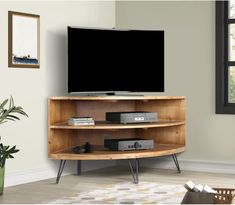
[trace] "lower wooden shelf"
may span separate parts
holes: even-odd
[[[54,153],[49,154],[49,158],[53,159],[64,160],[109,160],[122,159],[143,158],[162,156],[168,155],[175,154],[185,151],[185,145],[181,145],[161,144],[155,144],[155,148],[150,150],[144,150],[124,151],[111,151],[106,149],[102,146],[95,146],[93,151],[92,153],[88,153],[76,154],[72,152],[72,149],[69,149]]]

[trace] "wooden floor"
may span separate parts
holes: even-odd
[[[72,193],[76,193],[86,191],[90,191],[99,188],[100,185],[107,185],[128,180],[128,181],[132,181],[132,177],[128,168],[129,167],[112,167],[84,173],[80,176],[71,175],[62,177],[59,184],[55,184],[55,179],[50,179],[26,184],[9,187],[5,188],[4,193],[0,198],[0,204],[10,204],[14,203],[21,204],[28,204],[43,203],[43,202],[57,199]],[[213,187],[222,187],[235,188],[235,174],[219,174],[196,172],[182,171],[181,175],[175,170],[146,169],[141,169],[139,175],[139,181],[146,181],[167,183],[178,184],[183,184],[189,180],[196,182],[194,183],[207,184]]]

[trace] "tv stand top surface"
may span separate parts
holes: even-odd
[[[143,94],[129,93],[119,93],[113,92],[109,93],[109,92],[105,94],[108,96],[146,96]]]
[[[95,95],[89,96],[82,95],[78,95],[76,96],[60,96],[52,97],[49,99],[54,100],[168,100],[173,99],[171,100],[178,99],[185,99],[185,96],[157,96],[151,95],[147,96],[140,95],[142,96],[137,96],[125,95],[127,96],[122,95],[118,96],[119,95],[99,95],[93,96]]]
[[[95,92],[79,93],[70,93],[72,97],[73,96],[145,96],[145,94],[133,92],[118,92],[112,91],[108,91],[106,92]]]

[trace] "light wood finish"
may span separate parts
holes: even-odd
[[[48,107],[49,111],[48,116],[48,151],[50,159],[79,160],[105,160],[120,159],[137,158],[154,157],[179,153],[185,151],[185,97],[181,96],[94,96],[68,96],[64,97],[53,97],[49,99]],[[103,142],[105,137],[114,138],[138,138],[153,139],[156,144],[154,150],[145,150],[131,151],[115,152],[103,149]],[[125,111],[144,111],[157,112],[159,120],[155,123],[121,124],[114,124],[105,122],[105,112],[123,112]],[[75,115],[81,117],[88,116],[93,117],[96,123],[91,126],[71,126],[67,125],[67,120]],[[93,153],[79,154],[72,153],[72,147],[83,144],[88,141],[93,145],[94,149]]]
[[[145,96],[139,95],[141,96],[59,96],[51,97],[51,100],[86,100],[93,101],[102,100],[100,101],[107,100],[113,100],[114,102],[120,100],[141,100],[145,101],[152,100],[163,100],[180,99],[185,100],[185,97],[183,96]]]
[[[51,129],[89,129],[87,130],[94,129],[126,129],[145,128],[163,127],[167,127],[179,125],[183,125],[186,123],[183,121],[179,121],[173,120],[175,121],[163,120],[159,120],[158,122],[154,123],[147,123],[129,124],[114,124],[103,121],[104,122],[98,121],[96,121],[95,125],[76,126],[72,126],[67,124],[67,122],[60,123],[56,123],[56,124],[50,126]]]
[[[137,136],[141,136],[141,138],[150,139],[154,139],[155,141],[155,143],[168,144],[172,144],[185,145],[185,139],[184,135],[185,131],[185,125],[181,125],[179,126],[163,127],[159,128],[147,129],[149,130],[142,129],[138,129],[137,132]]]
[[[58,152],[54,154],[50,154],[53,159],[80,160],[106,160],[123,159],[142,158],[153,157],[169,155],[179,153],[184,151],[185,147],[184,146],[176,145],[156,144],[155,143],[155,148],[150,150],[132,151],[112,151],[108,150],[103,147],[98,147],[98,145],[92,153],[79,154],[74,154],[71,149],[66,150]]]

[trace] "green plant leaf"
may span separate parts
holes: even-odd
[[[7,104],[8,100],[8,99],[4,100],[0,105],[0,110],[3,109],[6,104]]]
[[[0,105],[0,124],[4,123],[9,120],[11,121],[20,120],[20,118],[16,115],[21,115],[25,116],[29,117],[28,116],[25,112],[21,106],[14,106],[14,101],[12,96],[11,95],[10,99],[7,99],[3,101]],[[8,102],[9,102],[9,104],[8,108],[5,108]]]
[[[12,96],[10,96],[10,98],[5,100],[1,103],[0,104],[0,125],[9,121],[13,121],[20,120],[19,114],[20,115],[22,115],[28,117],[28,116],[21,106],[15,106],[14,104],[14,100]],[[16,149],[16,145],[11,147],[9,146],[11,145],[5,145],[2,143],[0,143],[0,167],[2,167],[5,165],[6,159],[13,158],[14,158],[13,154],[17,153],[19,150],[20,149]],[[7,106],[8,102],[10,104]],[[1,141],[1,137],[0,139]]]

